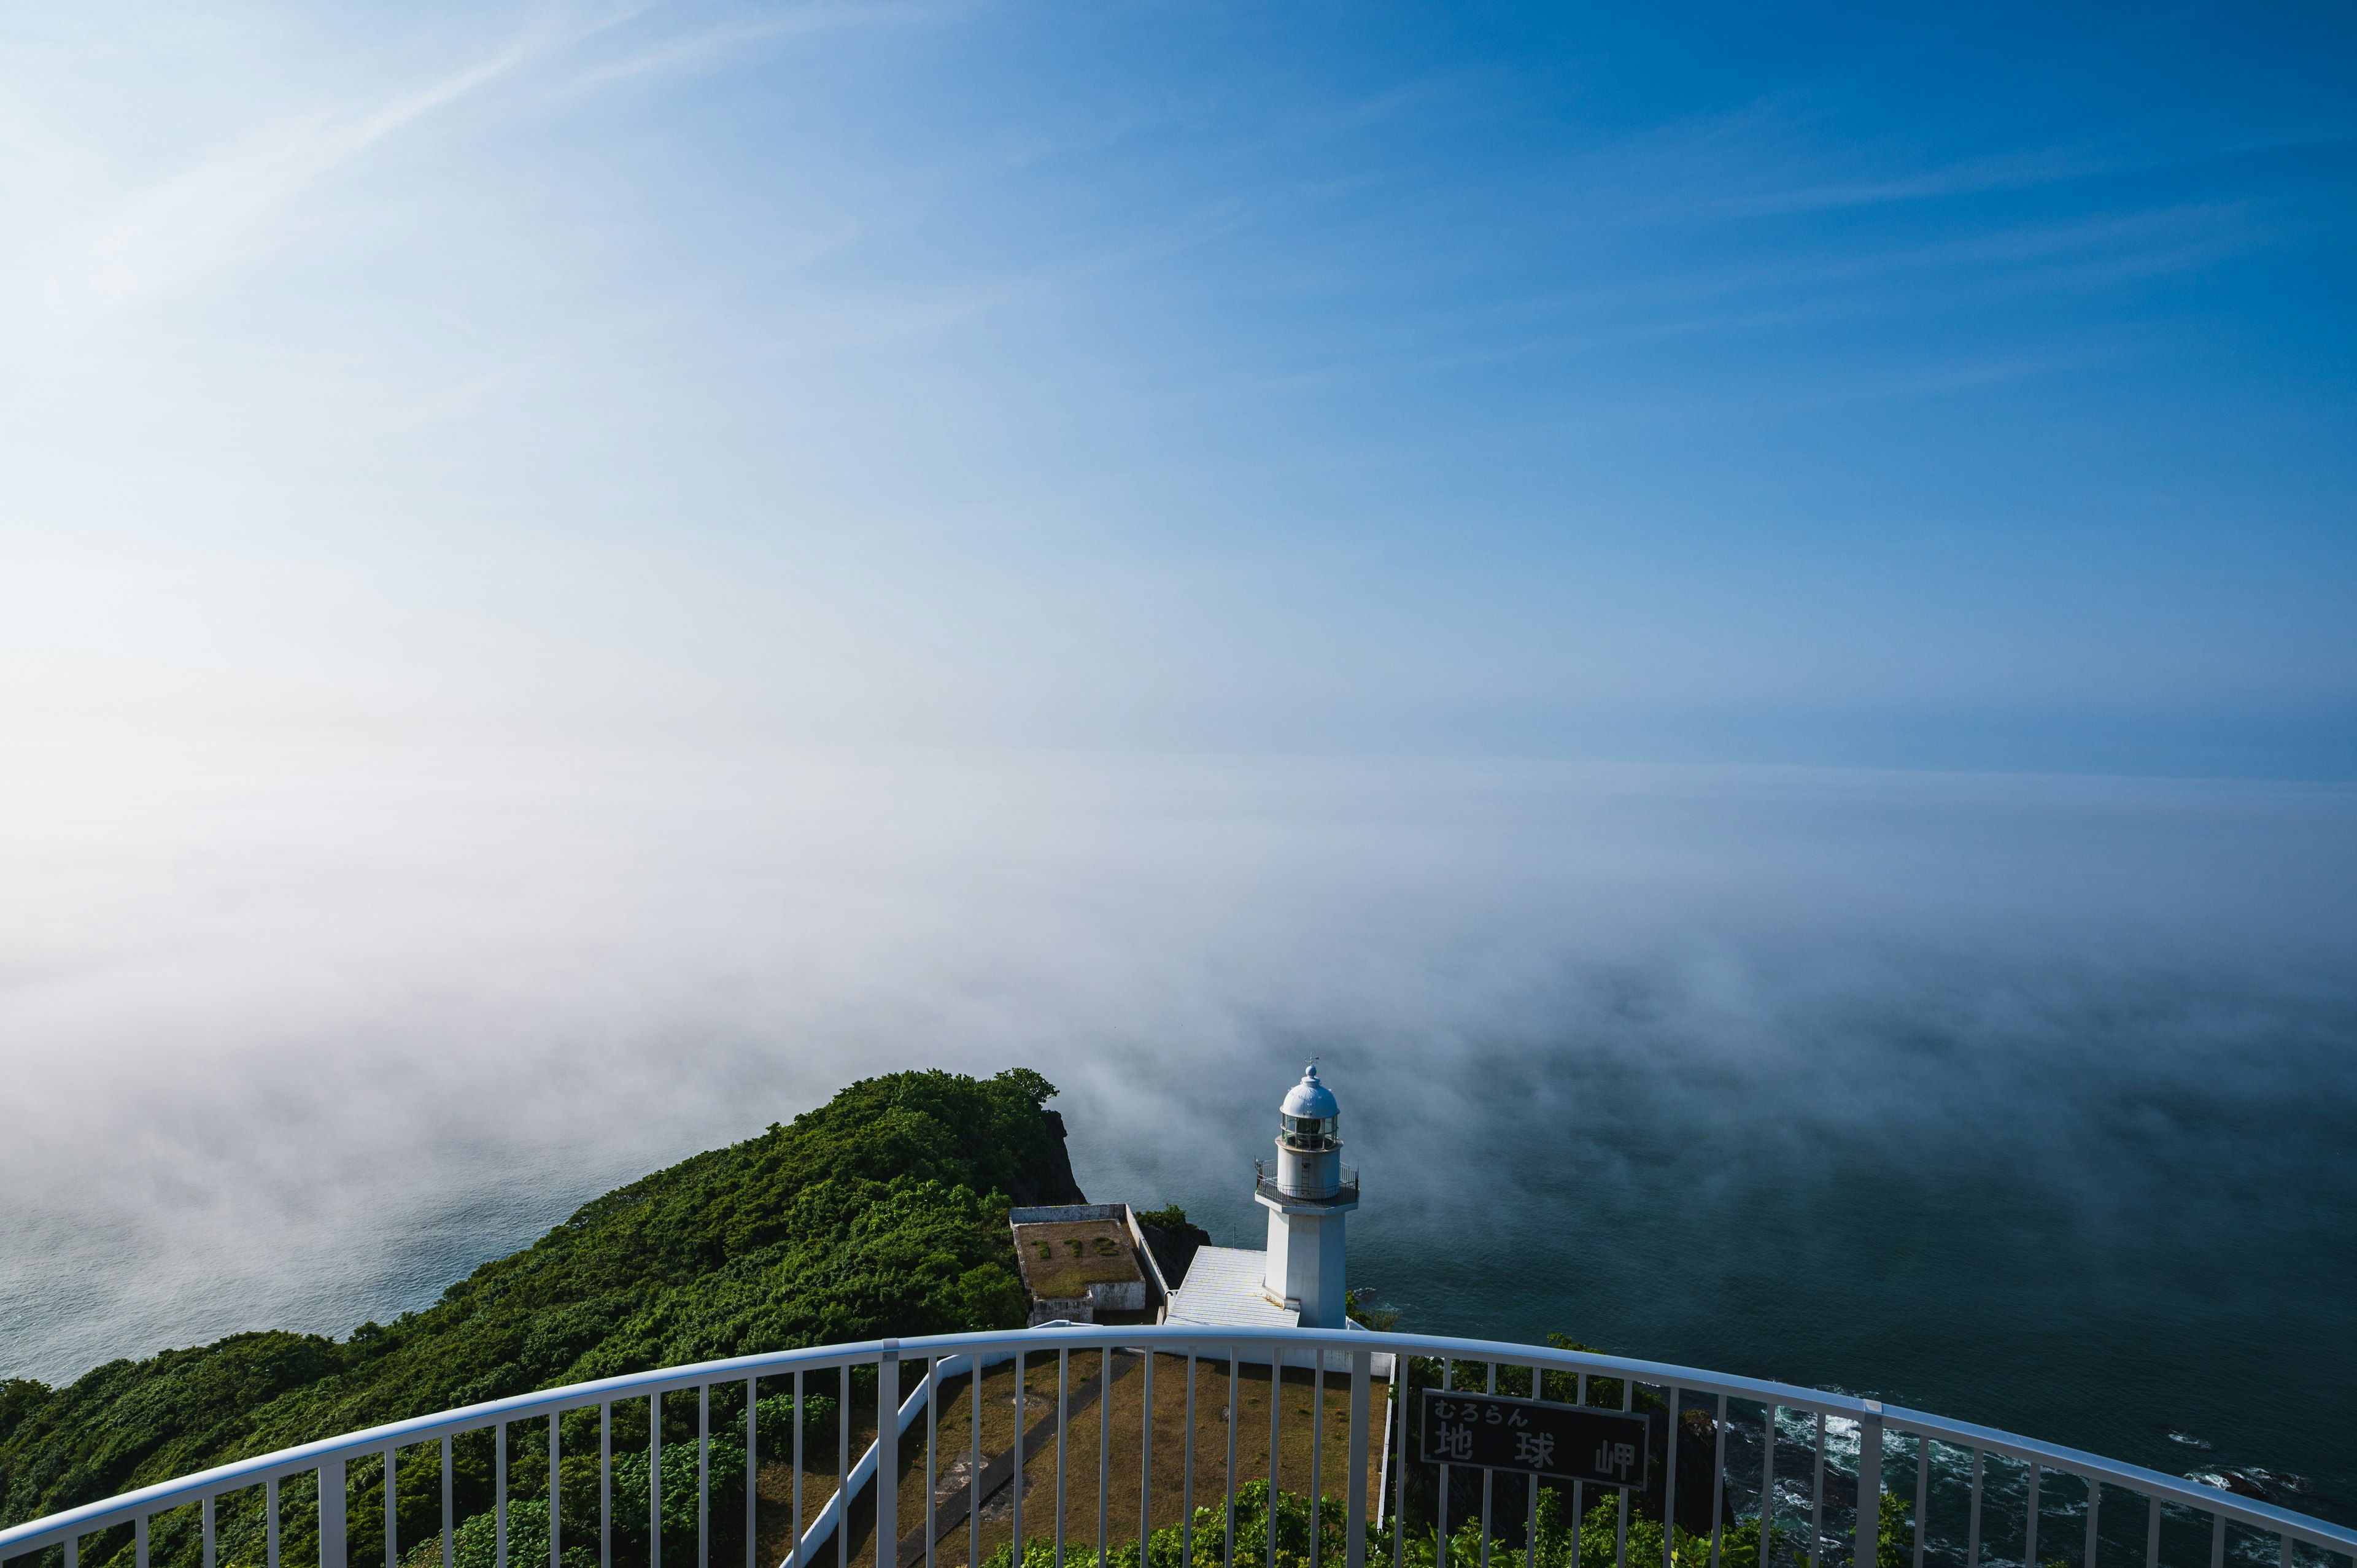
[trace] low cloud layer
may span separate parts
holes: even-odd
[[[619,1181],[794,1114],[855,1077],[901,1067],[1037,1067],[1061,1086],[1082,1181],[1094,1196],[1184,1201],[1225,1240],[1256,1232],[1246,1175],[1284,1083],[1315,1053],[1345,1097],[1353,1158],[1370,1184],[1353,1265],[1434,1328],[1534,1332],[1543,1313],[1494,1281],[1541,1240],[1592,1229],[1594,1269],[1542,1283],[1590,1312],[1638,1293],[1663,1334],[1714,1335],[1729,1291],[1851,1258],[1856,1227],[1921,1230],[1943,1181],[2036,1217],[2026,1247],[2121,1244],[2106,1228],[2169,1211],[2196,1238],[2273,1211],[2296,1233],[2323,1200],[2308,1168],[2357,1099],[2357,802],[2346,791],[2209,785],[1564,767],[924,756],[343,750],[317,744],[165,754],[52,748],[0,770],[0,1058],[13,1128],[0,1149],[0,1373],[65,1379],[103,1359],[274,1325],[337,1333],[414,1305]]]

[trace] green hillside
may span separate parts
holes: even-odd
[[[666,1365],[829,1342],[1022,1325],[1026,1310],[1003,1213],[1011,1203],[1080,1201],[1046,1079],[1017,1069],[984,1081],[942,1072],[908,1072],[856,1082],[823,1107],[741,1144],[701,1155],[594,1200],[529,1248],[479,1267],[427,1310],[360,1326],[345,1340],[270,1330],[100,1367],[63,1389],[21,1380],[0,1384],[0,1525],[20,1521],[251,1455],[471,1402]],[[439,1530],[439,1476],[405,1463],[398,1487],[404,1541]],[[222,1562],[252,1561],[259,1505],[223,1511]],[[484,1507],[490,1484],[489,1456],[463,1444],[458,1466],[461,1513]],[[194,1562],[195,1532],[186,1520],[158,1525],[156,1563]],[[289,1502],[285,1562],[317,1561],[305,1509]],[[355,1470],[353,1563],[371,1561],[359,1520],[382,1519]],[[83,1542],[85,1565],[129,1556],[127,1530]],[[638,1441],[645,1435],[643,1401],[635,1407]]]

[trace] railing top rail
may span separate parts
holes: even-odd
[[[1273,1182],[1278,1179],[1281,1162],[1256,1157],[1254,1161],[1257,1176],[1264,1180]],[[1361,1173],[1357,1167],[1345,1164],[1338,1165],[1340,1180],[1354,1186],[1359,1182]]]
[[[493,1425],[610,1402],[762,1376],[873,1363],[888,1356],[905,1361],[1016,1349],[1214,1346],[1243,1351],[1321,1345],[1340,1350],[1505,1364],[1610,1377],[1863,1421],[2138,1491],[2357,1558],[2357,1531],[2174,1476],[2015,1434],[1853,1396],[1668,1363],[1510,1342],[1357,1330],[1052,1324],[1033,1329],[886,1339],[787,1350],[651,1370],[533,1392],[409,1419],[238,1461],[0,1530],[0,1560],[287,1474]]]

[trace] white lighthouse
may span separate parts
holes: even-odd
[[[1198,1248],[1169,1299],[1164,1322],[1219,1326],[1354,1328],[1349,1321],[1344,1230],[1348,1213],[1359,1206],[1358,1173],[1340,1162],[1339,1104],[1312,1064],[1281,1102],[1275,1158],[1256,1160],[1255,1199],[1269,1211],[1266,1251],[1206,1245]],[[1286,1365],[1312,1365],[1323,1359],[1329,1371],[1351,1369],[1347,1352],[1328,1350],[1284,1352]],[[1391,1358],[1377,1354],[1372,1364],[1376,1376],[1391,1377]]]
[[[1263,1288],[1271,1302],[1297,1313],[1302,1326],[1340,1328],[1347,1326],[1345,1222],[1359,1200],[1358,1176],[1340,1163],[1339,1103],[1312,1064],[1281,1105],[1275,1161],[1262,1163],[1254,1197],[1269,1213]]]

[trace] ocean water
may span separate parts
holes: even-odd
[[[1787,1085],[1597,1069],[1576,1050],[1502,1052],[1478,1064],[1506,1098],[1491,1116],[1432,1138],[1415,1099],[1352,1098],[1347,1122],[1366,1197],[1352,1219],[1351,1273],[1417,1330],[1535,1341],[1556,1330],[1610,1351],[1867,1394],[2183,1474],[2228,1465],[2296,1473],[2312,1488],[2281,1501],[2348,1522],[2357,1516],[2357,1449],[2342,1414],[2357,1393],[2357,1265],[2350,1233],[2357,1204],[2346,1074],[2310,1073],[2322,1019],[2285,1024],[2286,1038],[2221,1046],[2212,1061],[2221,1083],[2041,1061],[2029,1041],[1992,1062],[1987,1043],[1929,1039],[1894,1024],[1884,1038],[1905,1090],[1884,1118],[1792,1116]],[[1255,1246],[1265,1217],[1228,1182],[1166,1182],[1219,1237]],[[2085,1020],[2087,1051],[2142,1030],[2185,1026],[2151,1016]],[[1988,1121],[1972,1127],[1930,1109],[1943,1093],[1972,1101]],[[2036,1102],[2058,1092],[2072,1098],[2069,1116]],[[1130,1187],[1112,1167],[1089,1190]]]
[[[378,750],[307,746],[10,757],[0,782],[0,1055],[16,1131],[0,1151],[0,1374],[69,1379],[100,1361],[270,1325],[337,1332],[415,1305],[620,1180],[792,1114],[857,1075],[907,1066],[1036,1067],[1055,1080],[1090,1196],[1183,1205],[1222,1241],[1259,1244],[1249,1177],[1284,1090],[1312,1055],[1345,1104],[1346,1158],[1364,1172],[1351,1266],[1416,1329],[1530,1340],[1558,1330],[1614,1351],[1866,1393],[2175,1471],[2252,1465],[2305,1478],[2297,1507],[2357,1519],[2357,793],[2330,787],[1446,763]]]

